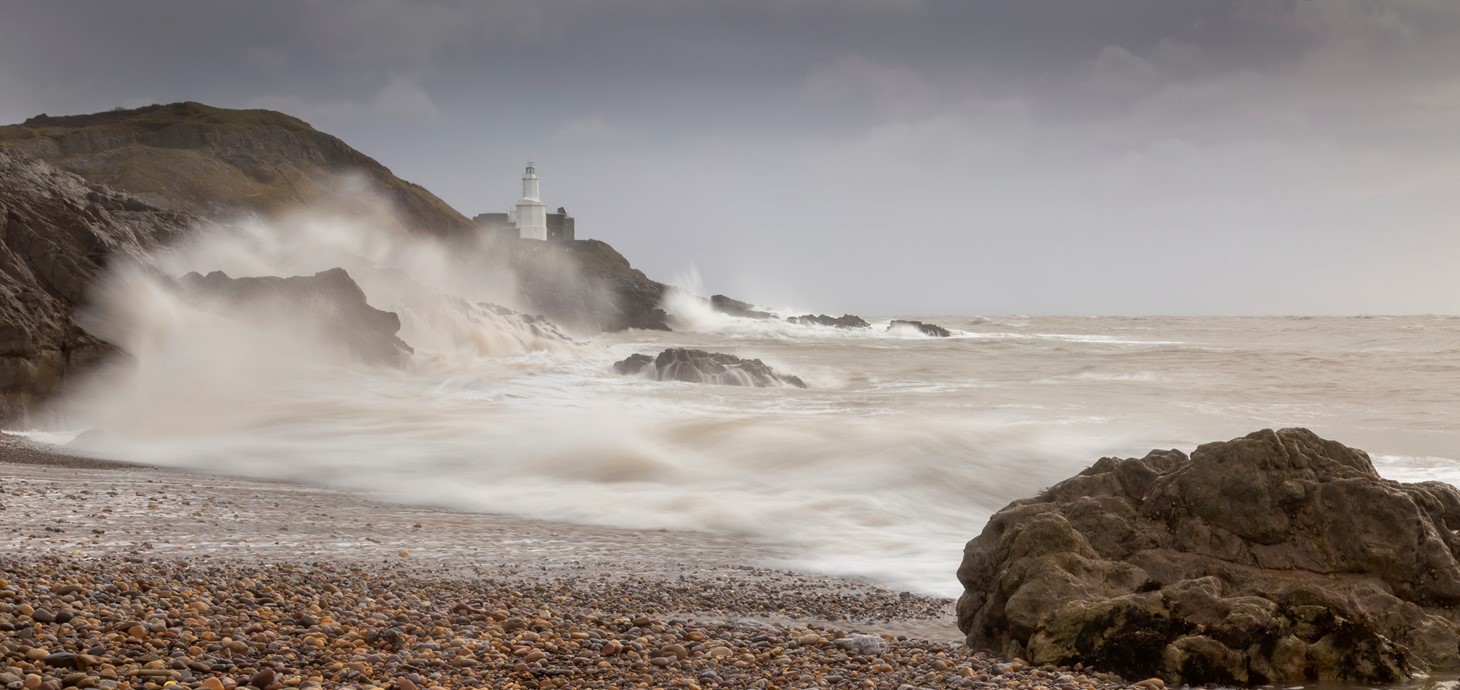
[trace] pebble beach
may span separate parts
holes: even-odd
[[[617,530],[390,505],[365,494],[118,464],[64,454],[9,436],[0,445],[4,556],[0,564],[0,688],[66,688],[382,688],[938,688],[942,687],[1083,689],[1125,686],[1115,677],[1072,669],[1038,669],[968,650],[952,622],[951,601],[886,590],[864,581],[799,574],[763,565],[785,555],[760,545],[720,535]]]

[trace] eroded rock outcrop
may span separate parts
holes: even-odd
[[[816,325],[847,329],[860,328],[870,328],[870,324],[860,317],[853,315],[844,315],[840,317],[833,317],[824,314],[816,315],[809,314],[796,317],[791,317],[786,320],[792,324],[805,325]]]
[[[949,337],[953,334],[947,329],[937,325],[913,320],[893,320],[889,323],[888,330],[891,331],[900,328],[909,328],[914,329],[929,337]]]
[[[762,320],[775,319],[776,315],[769,312],[757,310],[748,303],[718,294],[710,297],[710,305],[715,311],[737,317]]]
[[[329,342],[338,344],[365,363],[398,366],[408,360],[413,350],[396,335],[402,325],[397,314],[377,309],[368,304],[364,293],[344,269],[334,268],[309,276],[279,277],[272,276],[232,278],[218,270],[207,274],[189,273],[181,279],[182,286],[201,297],[224,301],[238,315],[272,321],[282,317],[293,319],[298,326],[317,328],[317,335]]]
[[[656,380],[758,387],[773,387],[784,386],[807,388],[803,381],[795,376],[778,373],[758,359],[745,359],[722,353],[711,353],[703,350],[679,348],[663,350],[657,357],[637,354],[614,364],[614,371],[624,375],[643,375]]]
[[[1339,679],[1368,683],[1392,683],[1422,670],[1460,669],[1459,605],[1460,601],[1460,490],[1439,482],[1403,484],[1379,478],[1366,454],[1300,429],[1284,429],[1201,446],[1189,457],[1177,451],[1154,451],[1140,460],[1107,458],[1035,498],[1017,501],[997,513],[967,547],[958,575],[966,590],[958,602],[958,622],[971,646],[1024,657],[1035,664],[1080,662],[1136,679],[1158,675],[1170,683],[1263,684]]]
[[[186,231],[196,220],[186,214],[158,209],[137,198],[58,170],[43,162],[27,160],[0,150],[0,423],[37,423],[32,416],[37,404],[59,391],[67,379],[114,349],[86,331],[73,319],[89,288],[109,260],[119,256],[135,256]]]

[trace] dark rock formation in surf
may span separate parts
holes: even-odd
[[[364,363],[399,366],[408,360],[413,350],[396,335],[402,325],[397,314],[377,309],[368,304],[364,293],[344,269],[334,268],[308,276],[231,278],[219,270],[207,274],[189,273],[180,280],[183,287],[200,296],[223,300],[238,315],[270,320],[285,316],[318,329],[317,335],[340,345]]]
[[[786,319],[791,323],[801,325],[816,325],[847,329],[860,328],[870,328],[870,324],[860,317],[853,315],[844,315],[840,317],[832,317],[824,314],[818,315],[809,314]]]
[[[744,318],[759,319],[764,320],[777,318],[774,314],[768,312],[756,310],[748,303],[725,296],[716,294],[710,298],[711,307],[716,311],[733,316]]]
[[[930,337],[949,337],[952,335],[949,330],[940,326],[913,320],[894,320],[889,323],[888,330],[890,331],[899,327],[906,327],[913,328]]]
[[[730,355],[694,349],[670,348],[653,358],[639,353],[614,364],[615,372],[625,375],[644,375],[657,380],[759,387],[789,386],[806,389],[804,382],[796,376],[777,373],[758,359],[744,359]]]
[[[46,163],[22,159],[0,149],[0,423],[33,423],[34,406],[59,390],[66,379],[114,349],[86,331],[73,319],[91,285],[108,261],[118,256],[135,256],[185,231],[195,220],[187,214],[159,209],[129,195],[58,170]]]
[[[971,646],[1024,657],[1034,664],[1084,664],[1136,679],[1158,675],[1169,683],[1242,685],[1336,680],[1389,684],[1422,671],[1459,669],[1460,573],[1460,489],[1438,482],[1404,484],[1379,478],[1366,454],[1301,429],[1263,430],[1233,441],[1202,445],[1189,456],[1177,451],[1154,451],[1140,459],[1107,458],[1034,498],[1017,501],[997,513],[967,546],[957,575],[966,590],[957,604],[958,622]]]
[[[613,366],[614,372],[623,375],[637,375],[643,371],[645,367],[651,367],[656,359],[649,355],[635,353],[623,360],[616,362]]]

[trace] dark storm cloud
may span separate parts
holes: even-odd
[[[653,275],[670,276],[695,263],[709,289],[770,303],[872,312],[1198,313],[1460,311],[1460,274],[1449,265],[1457,250],[1460,95],[1460,4],[1447,0],[1330,0],[1247,2],[1183,0],[1018,1],[814,0],[667,3],[644,0],[461,2],[317,0],[302,2],[12,3],[0,28],[0,120],[177,100],[286,110],[340,136],[470,214],[511,205],[522,160],[538,160],[547,203],[571,208],[584,235],[608,239]]]

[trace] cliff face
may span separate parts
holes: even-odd
[[[330,177],[344,173],[360,173],[395,204],[404,222],[414,229],[446,236],[470,228],[469,220],[424,188],[397,178],[389,169],[335,137],[321,132],[295,117],[265,110],[229,110],[188,102],[118,111],[62,117],[36,116],[20,124],[0,127],[0,147],[49,162],[60,168],[135,195],[155,206],[206,216],[228,215],[240,212],[268,213],[324,198]]]
[[[83,331],[72,318],[104,264],[118,256],[135,255],[186,230],[195,221],[189,214],[156,208],[137,198],[56,169],[46,163],[21,159],[0,150],[0,422],[24,421],[35,404],[60,388],[68,375],[110,351],[111,347]]]

